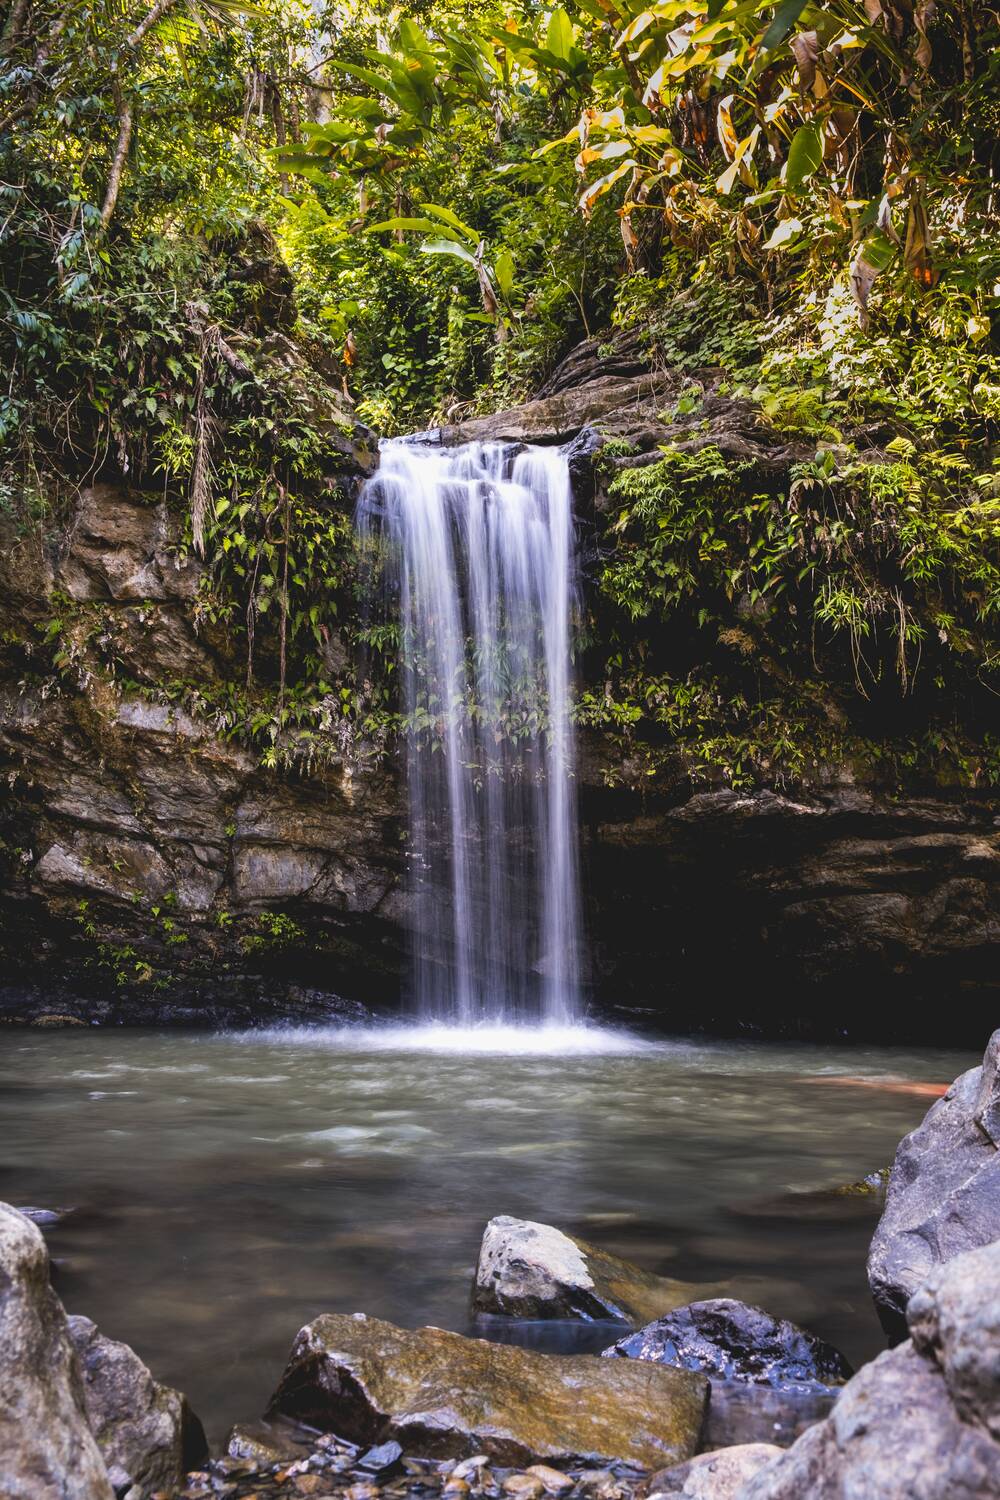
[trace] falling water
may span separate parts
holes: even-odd
[[[364,489],[359,505],[360,534],[380,559],[387,587],[399,611],[404,702],[408,718],[409,861],[413,907],[415,1004],[421,1017],[462,1025],[519,1021],[566,1022],[577,1014],[579,924],[572,724],[570,716],[570,631],[576,600],[573,518],[567,460],[557,451],[474,444],[447,451],[394,442],[383,447],[380,470]]]

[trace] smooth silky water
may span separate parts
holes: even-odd
[[[574,524],[568,462],[559,450],[484,443],[439,450],[404,442],[383,444],[379,470],[363,489],[357,516],[362,549],[373,565],[373,607],[380,598],[399,628],[402,697],[411,730],[407,737],[408,880],[413,937],[412,1006],[418,1015],[463,1025],[481,1021],[570,1021],[579,1013],[580,947],[573,732],[570,697],[571,635],[577,604]]]
[[[483,1224],[496,1213],[550,1221],[659,1272],[693,1280],[766,1278],[768,1309],[803,1320],[859,1361],[882,1347],[863,1272],[877,1207],[871,1200],[822,1194],[889,1162],[899,1137],[919,1121],[933,1097],[897,1090],[898,1081],[944,1083],[979,1059],[950,1052],[728,1043],[641,1045],[593,1031],[451,1031],[390,1029],[233,1035],[99,1030],[7,1034],[0,1058],[0,1196],[16,1203],[75,1210],[47,1234],[65,1304],[136,1347],[160,1378],[185,1390],[217,1441],[230,1422],[260,1414],[300,1324],[322,1311],[365,1311],[412,1327],[430,1323],[466,1331],[470,1281]],[[574,1347],[574,1330],[547,1329],[551,1348]],[[848,1076],[880,1085],[836,1082]]]

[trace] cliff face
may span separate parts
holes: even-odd
[[[198,614],[200,564],[178,551],[178,522],[160,500],[103,483],[82,491],[65,542],[50,554],[9,532],[1,546],[5,664],[0,675],[0,956],[0,1013],[8,1019],[210,1023],[357,1013],[359,1004],[392,1009],[407,950],[401,798],[394,762],[335,755],[305,773],[262,768],[260,755],[221,733],[208,708],[196,715],[156,699],[155,685],[169,677],[216,686],[241,673],[224,636]],[[579,795],[594,1008],[664,1028],[975,1040],[995,1007],[1000,974],[1000,802],[988,795],[955,790],[881,791],[845,765],[826,765],[804,789],[740,792],[711,782],[697,789],[681,770],[651,778],[620,760],[612,740],[584,731]],[[773,472],[787,471],[798,450],[770,439],[749,409],[708,390],[695,436],[663,416],[679,377],[653,373],[625,347],[603,360],[593,346],[576,355],[536,403],[441,434],[445,442],[477,437],[570,442],[586,547],[604,497],[591,459],[610,436],[628,443],[616,466],[647,464],[664,441],[717,448]],[[64,630],[68,658],[57,681],[34,672],[29,641],[44,639],[46,619],[83,607],[87,622]],[[101,631],[118,664],[114,683],[88,671],[84,631]]]

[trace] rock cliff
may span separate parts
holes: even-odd
[[[396,1003],[406,947],[401,797],[393,758],[333,752],[320,764],[271,767],[230,733],[217,707],[220,690],[243,673],[224,632],[198,609],[202,564],[180,545],[179,522],[160,498],[117,482],[83,488],[60,546],[47,549],[7,528],[0,550],[0,767],[5,789],[0,815],[0,1014],[14,1019],[214,1022],[346,1014]],[[949,1000],[948,1039],[981,1043],[997,998],[1000,945],[1000,802],[990,794],[944,787],[880,785],[842,763],[823,766],[807,784],[740,791],[715,781],[694,785],[682,766],[651,777],[621,759],[610,737],[592,729],[581,736],[580,812],[594,1006],[667,1029],[941,1038],[940,998]],[[684,382],[675,372],[655,372],[627,340],[603,355],[592,341],[571,356],[534,403],[441,432],[443,442],[480,438],[570,443],[584,546],[592,550],[609,474],[655,460],[662,442],[715,448],[776,473],[803,456],[793,443],[776,443],[748,404],[720,394],[707,373],[696,432],[665,410]],[[344,440],[341,423],[334,463],[345,497],[369,463],[366,451]],[[63,657],[58,675],[37,666],[50,621],[59,616]],[[164,701],[159,685],[180,675],[194,688],[200,712]],[[93,642],[116,664],[113,680],[89,669]]]

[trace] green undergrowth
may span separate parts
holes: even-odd
[[[692,452],[666,448],[658,464],[621,471],[609,489],[612,508],[589,626],[591,640],[584,675],[592,683],[581,696],[581,720],[611,734],[623,765],[639,755],[646,774],[682,764],[692,775],[746,786],[762,779],[810,780],[844,760],[873,775],[929,777],[975,784],[1000,782],[1000,739],[991,731],[1000,692],[1000,509],[992,469],[977,473],[972,456],[897,436],[877,455],[843,441],[817,447],[815,456],[774,475],[751,460],[727,461],[715,445]]]

